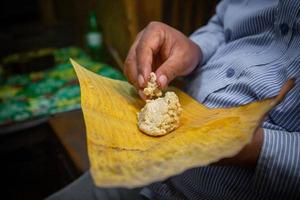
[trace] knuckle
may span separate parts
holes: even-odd
[[[136,35],[136,39],[140,38],[142,35],[144,31],[143,30],[141,31]]]
[[[164,32],[165,28],[166,25],[160,22],[152,21],[154,22],[150,22],[146,28],[145,32],[148,33],[148,36],[151,35],[151,37],[155,38],[156,37],[160,38],[161,37],[163,32]]]
[[[152,28],[156,28],[161,26],[163,24],[161,22],[155,21],[151,21],[148,25],[147,27]]]

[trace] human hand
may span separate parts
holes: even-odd
[[[238,154],[230,158],[226,158],[221,160],[214,164],[219,165],[231,165],[250,166],[255,166],[257,163],[259,157],[263,142],[263,130],[262,128],[258,128],[255,132],[250,143],[245,146]]]
[[[188,75],[197,65],[201,60],[201,49],[193,42],[183,34],[177,30],[165,24],[158,22],[151,22],[148,26],[139,33],[129,52],[125,61],[124,72],[130,83],[132,83],[139,91],[140,96],[143,98],[142,90],[147,84],[151,72],[153,71],[156,73],[158,86],[162,89],[168,86],[171,81],[178,76]]]

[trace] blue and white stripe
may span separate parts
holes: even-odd
[[[270,112],[269,116],[262,126],[264,130],[264,140],[259,160],[256,168],[248,168],[237,166],[213,166],[191,169],[178,176],[168,179],[167,181],[153,184],[148,187],[156,199],[192,199],[219,200],[247,199],[251,200],[258,199],[300,199],[300,67],[300,0],[225,0],[218,5],[216,14],[205,27],[199,29],[190,38],[201,47],[203,54],[202,66],[198,67],[190,76],[186,91],[208,107],[228,107],[240,105],[277,95],[280,89],[287,80],[292,77],[296,77],[296,85],[287,95],[283,102]]]

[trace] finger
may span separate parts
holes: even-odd
[[[147,100],[147,96],[143,93],[143,90],[138,90],[138,93],[142,100],[143,98],[144,101]]]
[[[170,82],[179,75],[180,75],[180,71],[177,69],[180,69],[180,67],[177,67],[178,63],[178,61],[172,57],[167,60],[156,70],[157,82],[160,87],[161,88],[163,89],[167,87]]]
[[[124,69],[124,73],[128,80],[133,86],[134,84],[134,87],[138,89],[139,88],[137,80],[138,72],[137,73],[136,62],[135,55],[131,55],[131,57],[127,57],[124,66],[125,64]]]
[[[147,29],[142,36],[138,44],[136,49],[137,65],[138,72],[141,76],[140,77],[140,87],[145,87],[147,82],[149,78],[149,76],[152,70],[153,58],[155,55],[159,50],[162,44],[162,40],[161,31],[159,30]]]
[[[140,40],[141,36],[143,33],[143,31],[141,31],[137,36],[129,51],[126,59],[124,65],[124,73],[130,83],[134,85],[137,88],[139,88],[138,79],[137,63],[136,54],[136,47]]]

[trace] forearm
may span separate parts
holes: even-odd
[[[264,128],[264,139],[259,158],[256,165],[255,172],[253,176],[253,186],[262,194],[272,194],[269,199],[300,199],[295,196],[300,197],[299,185],[300,181],[300,132],[290,132],[283,130],[276,130],[272,129]]]

